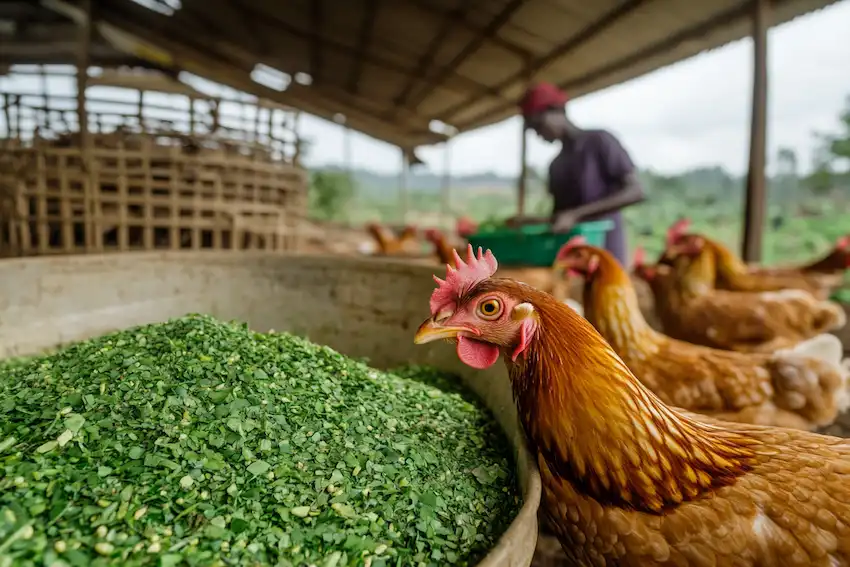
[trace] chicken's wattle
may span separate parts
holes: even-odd
[[[457,355],[462,362],[473,368],[481,370],[488,368],[497,362],[501,353],[497,346],[463,336],[459,336],[457,342]]]

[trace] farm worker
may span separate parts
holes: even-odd
[[[532,223],[551,222],[554,232],[568,232],[578,221],[608,219],[614,222],[614,228],[607,234],[606,247],[623,265],[628,265],[627,248],[621,209],[642,201],[644,194],[638,180],[636,168],[625,149],[610,132],[603,130],[587,130],[577,127],[567,116],[565,108],[567,95],[551,83],[540,83],[528,89],[519,104],[526,128],[531,128],[548,143],[561,142],[561,150],[549,166],[548,189],[553,198],[554,206],[551,218],[515,218],[510,221],[513,225]]]

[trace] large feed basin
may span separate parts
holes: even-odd
[[[157,322],[191,313],[205,313],[219,318],[243,320],[257,331],[290,331],[354,357],[367,357],[373,367],[390,367],[408,363],[430,365],[458,374],[492,411],[514,448],[524,502],[522,508],[494,549],[478,564],[483,567],[527,567],[531,562],[537,540],[537,517],[541,488],[539,476],[524,443],[504,366],[498,365],[487,371],[473,371],[460,363],[449,344],[417,346],[412,343],[413,332],[427,315],[427,302],[434,285],[431,276],[439,267],[412,265],[403,261],[246,253],[200,252],[140,253],[0,260],[0,357],[31,354],[62,344],[136,325]]]

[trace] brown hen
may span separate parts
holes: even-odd
[[[850,399],[848,388],[848,371],[842,361],[842,344],[836,336],[826,335],[800,345],[796,349],[769,354],[748,354],[702,347],[668,337],[652,329],[642,315],[635,290],[627,273],[607,251],[586,245],[582,238],[574,238],[559,250],[558,261],[565,269],[584,278],[584,314],[639,379],[666,403],[726,420],[810,430],[831,424],[840,412],[846,410]],[[821,355],[824,359],[811,356],[811,352]]]
[[[543,483],[543,512],[558,537],[570,564],[590,566],[837,567],[850,565],[850,445],[846,440],[797,430],[724,422],[669,407],[635,378],[624,362],[587,321],[549,295],[519,282],[492,278],[498,264],[490,252],[473,257],[470,247],[468,261],[439,281],[430,303],[431,317],[420,326],[414,340],[419,344],[441,339],[454,340],[459,358],[474,368],[485,369],[504,357],[519,415],[530,450],[537,460]]]
[[[383,255],[396,255],[415,254],[419,250],[416,242],[417,232],[415,227],[411,226],[405,226],[399,236],[395,235],[392,230],[376,223],[369,223],[366,227],[369,234],[371,235],[377,246],[378,254]]]
[[[741,292],[715,289],[715,256],[699,237],[667,247],[665,254],[675,265],[673,278],[665,306],[658,311],[665,333],[675,338],[710,347],[745,352],[770,352],[791,347],[823,333],[839,329],[846,323],[846,316],[842,308],[836,303],[816,299],[806,291],[794,289],[766,292]]]
[[[850,237],[844,237],[838,240],[833,250],[823,258],[807,265],[796,267],[772,268],[749,266],[733,252],[721,243],[698,234],[688,233],[689,221],[684,219],[669,227],[667,238],[668,245],[685,243],[696,238],[702,239],[706,247],[715,255],[717,283],[718,289],[738,291],[774,291],[786,289],[799,289],[811,292],[816,298],[827,299],[834,289],[842,283],[843,274],[850,265]]]

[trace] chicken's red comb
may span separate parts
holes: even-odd
[[[643,266],[645,259],[645,250],[641,247],[637,247],[634,252],[633,257],[633,264],[635,268]]]
[[[564,260],[566,257],[574,248],[587,245],[587,240],[584,236],[578,235],[573,237],[562,246],[556,255],[556,261]]]
[[[437,285],[430,299],[430,308],[432,317],[447,307],[456,308],[457,299],[474,286],[492,276],[498,268],[497,260],[489,249],[484,252],[480,246],[476,257],[473,251],[472,245],[467,245],[467,258],[465,262],[458,255],[457,250],[453,250],[455,268],[447,264],[447,274],[445,280],[441,280],[435,274],[434,279]]]
[[[685,233],[690,226],[691,222],[689,218],[682,218],[675,222],[668,228],[666,241],[668,246],[674,244],[678,237]]]
[[[850,235],[846,235],[837,239],[835,247],[839,250],[846,251],[850,246]]]

